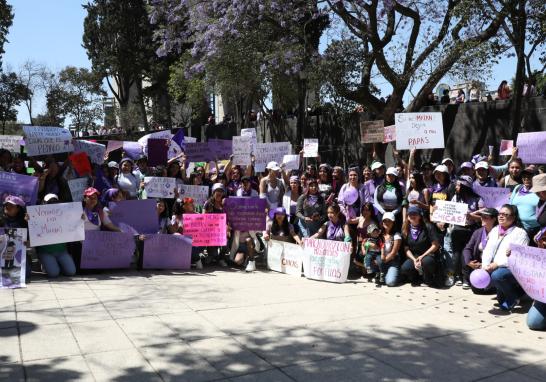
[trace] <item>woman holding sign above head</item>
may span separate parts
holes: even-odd
[[[39,178],[39,192],[38,197],[41,201],[45,195],[50,193],[57,194],[61,203],[67,202],[71,202],[72,198],[69,186],[67,180],[62,176],[63,170],[53,158],[50,157],[45,160],[44,165],[45,169],[43,173]]]
[[[298,219],[299,229],[300,234],[304,237],[309,237],[315,234],[319,229],[326,219],[326,203],[320,194],[318,188],[318,182],[314,179],[309,179],[307,183],[308,185],[307,190],[299,198],[297,204],[297,210],[296,215]]]
[[[420,284],[421,280],[426,284],[430,286],[434,285],[437,274],[437,267],[435,257],[440,247],[440,239],[435,228],[430,224],[426,223],[423,217],[423,212],[418,206],[410,206],[408,209],[407,219],[403,223],[402,231],[405,259],[401,265],[400,274],[414,285]]]
[[[511,244],[527,245],[529,241],[527,234],[521,227],[517,206],[506,204],[500,209],[498,216],[498,226],[494,227],[489,234],[486,246],[482,255],[482,264],[481,268],[487,271],[491,276],[491,282],[497,292],[497,299],[502,310],[510,310],[519,303],[519,298],[525,294],[508,267],[508,259],[509,249]]]

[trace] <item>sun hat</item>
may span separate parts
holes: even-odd
[[[422,215],[423,213],[422,209],[418,206],[414,205],[410,205],[407,212],[408,215],[413,214],[417,214]]]
[[[435,167],[434,172],[440,172],[449,174],[449,169],[443,164],[441,164]]]
[[[494,217],[496,218],[498,216],[498,212],[497,209],[493,208],[486,208],[479,212],[479,215],[484,215]]]
[[[386,175],[392,175],[398,177],[399,175],[398,170],[394,167],[389,167],[386,171]]]
[[[23,199],[17,196],[13,195],[9,195],[4,201],[4,205],[7,204],[18,205],[16,206],[25,207],[25,205],[26,205]]]
[[[94,194],[100,195],[100,192],[96,189],[92,187],[90,187],[84,190],[84,196],[90,196]]]
[[[284,207],[278,207],[269,211],[269,216],[271,220],[273,220],[275,216],[275,215],[279,214],[286,215],[286,211]]]
[[[395,221],[395,215],[391,212],[385,212],[382,217],[382,221],[389,220],[393,222]]]
[[[546,174],[540,174],[533,177],[532,182],[533,186],[530,190],[531,192],[536,193],[543,191],[546,191]]]
[[[378,161],[374,162],[373,162],[371,166],[371,170],[374,171],[379,168],[384,167],[384,164]]]
[[[474,168],[474,164],[471,162],[463,162],[460,167],[461,169],[466,168],[472,169]]]
[[[475,169],[477,170],[481,168],[482,169],[489,170],[489,165],[488,163],[484,161],[481,161],[476,164]]]
[[[215,183],[212,187],[212,192],[213,194],[216,190],[220,190],[225,193],[225,188],[223,184],[221,183]]]
[[[45,195],[43,199],[43,201],[47,203],[53,199],[59,199],[57,195],[53,193],[48,193],[50,194]]]
[[[119,169],[119,165],[114,161],[110,161],[109,163],[108,161],[108,168],[114,168]]]
[[[273,161],[272,161],[267,164],[266,169],[274,171],[279,171],[280,169],[280,167],[277,162]]]
[[[134,166],[134,161],[132,159],[125,157],[127,158],[123,158],[119,163],[120,167],[124,162],[130,162],[132,166],[133,164]]]
[[[452,162],[450,163],[454,164],[454,161],[450,158],[446,158],[442,160],[441,164],[443,164],[443,165],[447,163],[448,162]]]

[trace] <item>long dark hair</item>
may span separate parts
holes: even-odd
[[[410,224],[409,219],[407,216],[403,223],[402,228],[402,234],[404,238],[407,238],[409,234],[410,228]],[[426,224],[424,218],[422,214],[420,214],[420,221],[419,226],[423,229],[427,228],[426,227]]]
[[[169,214],[168,205],[165,199],[156,199],[156,202],[159,203],[163,203],[164,207],[165,207],[163,213],[160,214],[162,215],[159,215],[160,220],[161,219],[165,218],[169,218]]]
[[[520,227],[518,228],[523,228],[523,226],[520,218],[519,213],[517,206],[509,204],[504,204],[500,209],[505,208],[510,210],[511,214],[514,218],[514,222],[513,226]]]
[[[271,235],[273,235],[277,236],[281,233],[284,235],[288,236],[290,233],[290,229],[288,219],[286,215],[284,215],[283,223],[280,226],[277,221],[276,216],[273,217],[271,228]]]
[[[364,203],[363,203],[360,209],[360,215],[363,216],[363,212],[365,208],[371,212],[371,217],[373,221],[377,222],[377,218],[375,209],[372,202],[366,202]]]
[[[505,80],[501,81],[501,82],[498,88],[498,92],[500,92],[502,90],[503,86],[503,85],[507,85],[507,81]]]
[[[426,188],[426,184],[425,184],[423,175],[421,172],[417,171],[413,171],[412,174],[413,177],[415,182],[415,189],[411,188],[411,189],[416,191],[421,192]]]
[[[398,180],[397,176],[392,184],[394,186],[397,199],[397,204],[399,204],[400,205],[403,199],[404,192],[403,191]],[[387,183],[386,178],[385,179],[384,183],[379,186],[377,190],[377,195],[378,201],[382,202],[383,201],[383,197],[386,191],[387,191],[386,184]]]

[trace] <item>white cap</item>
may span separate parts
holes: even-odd
[[[488,163],[484,161],[479,161],[475,166],[475,168],[476,170],[481,168],[487,170],[489,169],[489,165]]]
[[[446,165],[440,164],[442,165],[438,165],[434,170],[434,172],[441,172],[449,174],[449,171]]]
[[[57,195],[53,193],[49,193],[44,196],[43,201],[47,203],[48,202],[52,199],[57,199],[57,200],[59,199]]]
[[[110,161],[109,163],[108,161],[108,167],[110,168],[114,168],[119,169],[119,167],[118,163],[114,161]]]
[[[281,170],[277,162],[273,161],[272,161],[268,163],[266,167],[268,170],[277,171]]]
[[[454,165],[454,161],[450,158],[446,158],[444,159],[443,159],[441,163],[444,164],[449,161],[453,163]]]
[[[395,222],[395,215],[391,212],[385,212],[382,217],[382,221],[387,220],[391,220],[389,221]]]
[[[379,168],[384,167],[384,164],[378,161],[374,162],[373,162],[371,166],[371,170],[374,171]]]
[[[389,167],[386,171],[386,175],[393,175],[397,177],[399,176],[398,170],[394,167]]]

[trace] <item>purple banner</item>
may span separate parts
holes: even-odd
[[[219,160],[229,159],[233,152],[232,149],[232,145],[233,145],[231,140],[215,139],[210,139],[208,140],[210,150],[215,154],[214,160],[218,159]]]
[[[110,269],[129,268],[131,263],[135,248],[135,240],[133,235],[126,233],[99,231],[86,231],[86,236],[82,246],[81,269]]]
[[[531,164],[542,164],[546,163],[546,155],[542,151],[542,150],[546,144],[546,134],[545,130],[540,132],[522,133],[518,134],[516,146],[518,147],[518,155],[526,165]]]
[[[496,208],[498,211],[505,204],[509,204],[510,197],[511,193],[509,189],[505,188],[497,187],[484,187],[477,184],[474,184],[473,188],[475,193],[481,197],[486,208]]]
[[[169,140],[165,139],[148,139],[148,165],[151,166],[166,165],[168,160]]]
[[[265,230],[266,226],[266,214],[265,212],[267,205],[266,199],[259,198],[237,197],[231,197],[224,200],[224,205],[227,216],[227,220],[232,229],[240,231],[256,231]]]
[[[38,187],[38,178],[36,177],[5,172],[0,172],[0,201],[2,204],[8,195],[13,195],[21,197],[27,205],[35,205],[37,201]]]
[[[135,160],[139,159],[143,154],[143,149],[141,145],[137,142],[125,141],[123,143],[123,151],[125,152],[125,156],[131,158],[129,159]]]
[[[152,199],[146,199],[144,200],[127,200],[109,204],[110,213],[109,217],[114,224],[121,228],[125,226],[133,229],[131,230],[127,230],[123,229],[124,232],[132,232],[136,231],[140,234],[154,234],[158,232],[159,228],[159,224],[156,209],[156,201]]]
[[[144,246],[143,269],[190,269],[191,263],[192,241],[190,237],[179,235],[156,234],[154,235],[146,235],[144,242]]]
[[[187,158],[190,162],[207,162],[215,160],[214,154],[210,149],[209,143],[203,142],[197,142],[195,143],[185,143],[184,151]]]

